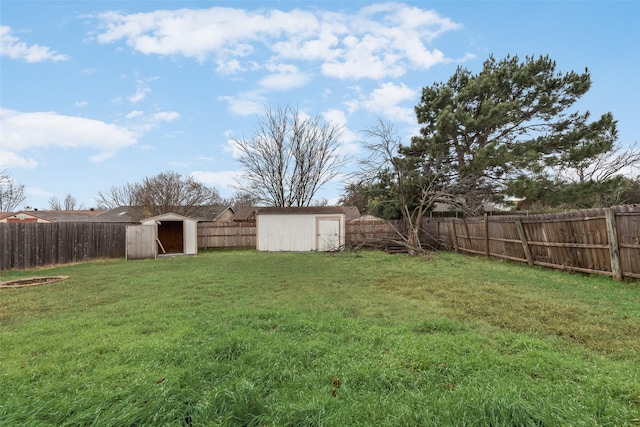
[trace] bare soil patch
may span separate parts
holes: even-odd
[[[36,286],[53,283],[64,280],[68,278],[68,276],[42,276],[40,277],[35,277],[19,279],[12,280],[10,281],[0,282],[0,289],[5,288],[15,288],[32,286]]]

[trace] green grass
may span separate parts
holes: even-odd
[[[570,274],[447,253],[436,253],[432,261],[378,252],[340,253],[258,253],[254,251],[211,251],[196,256],[140,261],[107,260],[37,271],[3,273],[2,280],[39,275],[69,275],[66,281],[35,287],[0,290],[0,426],[326,426],[558,426],[640,425],[640,284],[615,282],[607,278]]]

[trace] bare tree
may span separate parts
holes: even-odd
[[[20,204],[26,199],[25,188],[23,184],[19,184],[13,180],[5,170],[0,170],[0,212],[11,212],[17,209]]]
[[[177,173],[173,172],[163,172],[153,177],[144,179],[138,191],[136,198],[139,205],[145,207],[145,214],[150,215],[158,215],[170,211],[187,216],[192,212],[194,207],[218,204],[221,200],[218,191],[214,188],[206,186],[196,181],[191,177],[184,177]]]
[[[444,175],[436,170],[430,170],[416,171],[415,163],[411,158],[398,156],[398,150],[402,144],[400,138],[391,122],[379,119],[377,125],[364,131],[368,139],[363,144],[369,153],[368,157],[362,160],[358,186],[373,187],[383,179],[387,183],[377,189],[387,194],[380,194],[382,200],[396,204],[400,209],[406,228],[406,233],[396,229],[403,245],[408,248],[410,254],[415,255],[424,254],[429,251],[421,246],[420,237],[422,220],[429,211],[439,202],[451,205],[458,205],[459,199],[449,190],[448,181]]]
[[[139,184],[126,184],[121,187],[112,187],[109,193],[99,193],[99,206],[113,209],[119,206],[130,206],[142,209],[141,214],[145,216],[159,215],[168,212],[172,212],[187,216],[191,214],[195,207],[219,204],[222,200],[216,188],[206,186],[196,181],[191,177],[185,177],[175,172],[163,172],[153,177],[146,178]]]
[[[108,192],[98,191],[97,204],[100,209],[108,209],[108,210],[123,206],[137,206],[136,195],[140,188],[140,184],[135,184],[127,183],[121,186],[112,186]]]
[[[605,181],[623,173],[626,168],[629,172],[640,167],[640,147],[637,142],[624,149],[619,143],[612,146],[610,150],[603,151],[592,157],[580,158],[576,160],[571,158],[563,161],[558,165],[552,169],[556,177],[563,181],[579,183],[590,181],[600,182]]]
[[[342,128],[330,122],[323,122],[319,116],[309,117],[287,105],[276,109],[267,108],[265,116],[259,121],[253,137],[249,139],[233,139],[234,143],[241,153],[239,160],[245,170],[234,187],[240,192],[249,194],[256,200],[267,205],[280,207],[309,206],[317,192],[322,186],[336,177],[346,162],[346,158],[339,153],[339,139],[343,132]]]
[[[230,198],[223,199],[223,204],[236,207],[239,206],[255,206],[259,205],[259,201],[255,199],[253,195],[245,192],[240,191],[236,191]]]
[[[67,194],[65,198],[62,202],[55,196],[49,199],[49,203],[50,209],[55,210],[70,210],[83,209],[82,205],[78,206],[77,199],[70,194]]]

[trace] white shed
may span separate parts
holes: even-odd
[[[197,238],[197,220],[171,212],[148,218],[141,221],[141,225],[127,226],[127,259],[155,258],[160,254],[177,254],[194,255],[198,253]]]
[[[258,251],[333,251],[345,245],[345,207],[292,207],[290,208],[261,208],[256,212],[257,241],[256,246]]]

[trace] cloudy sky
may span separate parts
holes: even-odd
[[[640,1],[410,1],[393,3],[360,1],[59,1],[3,0],[0,6],[0,166],[28,190],[26,205],[46,210],[51,197],[73,196],[86,208],[93,207],[98,192],[171,170],[216,187],[223,196],[233,195],[229,186],[240,171],[231,139],[251,136],[265,106],[291,105],[310,115],[319,114],[348,129],[341,142],[343,153],[358,158],[362,130],[372,126],[378,117],[393,120],[407,140],[417,129],[413,111],[423,87],[447,80],[459,65],[477,73],[491,53],[498,59],[510,55],[551,55],[561,71],[590,69],[593,85],[578,107],[597,116],[610,110],[618,121],[620,142],[626,145],[640,140],[640,25]],[[318,197],[334,202],[340,196],[343,183],[339,180],[326,187]]]

